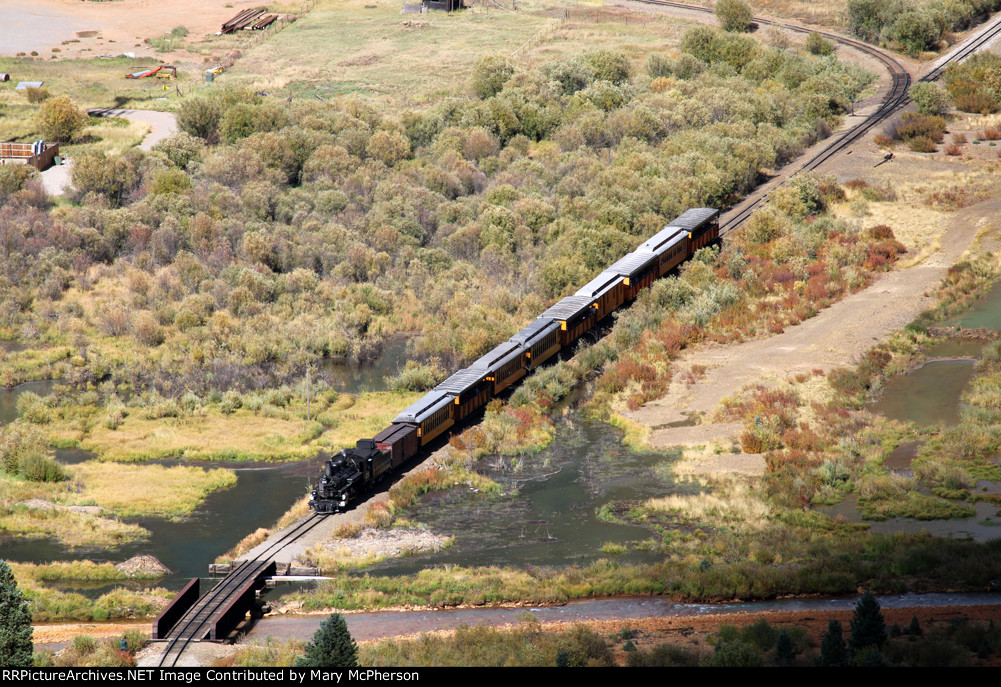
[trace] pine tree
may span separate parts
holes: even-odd
[[[789,665],[800,652],[796,646],[790,635],[785,629],[779,632],[776,640],[775,661],[781,665]]]
[[[888,639],[885,624],[878,601],[871,592],[866,592],[859,600],[856,605],[851,623],[851,630],[850,643],[853,653],[858,653],[869,647],[880,649],[885,645]]]
[[[0,665],[7,667],[30,667],[33,661],[32,624],[32,615],[27,602],[18,587],[9,564],[4,560],[0,560]]]
[[[314,635],[312,640],[306,647],[306,653],[296,661],[295,667],[357,667],[357,646],[350,634],[343,616],[335,613],[322,623]]]
[[[844,667],[848,665],[848,653],[840,621],[833,619],[829,622],[828,630],[822,638],[820,658],[818,664],[822,667]]]

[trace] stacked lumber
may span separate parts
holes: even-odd
[[[269,14],[264,16],[261,20],[253,24],[252,29],[255,30],[262,30],[268,27],[278,19],[278,14]]]
[[[243,10],[230,20],[222,25],[221,33],[226,34],[238,30],[243,29],[259,19],[265,12],[265,8],[255,8],[251,9]]]

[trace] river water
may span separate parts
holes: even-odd
[[[373,574],[390,575],[410,574],[429,566],[560,566],[589,563],[610,556],[623,563],[656,562],[661,556],[633,545],[651,538],[651,531],[642,527],[611,522],[599,516],[601,506],[610,501],[638,501],[679,491],[693,491],[695,487],[675,485],[665,466],[677,456],[652,451],[634,453],[622,445],[620,432],[606,424],[585,422],[574,412],[557,423],[557,434],[549,447],[537,455],[488,459],[479,469],[504,487],[501,496],[488,496],[459,488],[431,495],[404,515],[429,526],[433,531],[455,535],[455,543],[445,551],[390,561],[365,569]]]

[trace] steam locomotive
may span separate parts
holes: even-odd
[[[458,371],[399,414],[390,425],[371,439],[359,439],[354,448],[345,449],[326,462],[312,491],[309,507],[317,513],[332,513],[342,511],[373,484],[394,471],[445,432],[463,422],[490,401],[594,328],[609,314],[635,299],[639,292],[692,256],[696,251],[717,241],[719,237],[719,211],[711,208],[689,209],[648,240],[605,270],[573,295],[560,300],[523,329],[466,368]]]

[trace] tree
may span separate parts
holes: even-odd
[[[311,642],[307,644],[305,655],[296,660],[295,667],[357,667],[357,646],[350,634],[343,616],[335,613],[322,623],[320,627],[315,633]]]
[[[724,30],[734,32],[745,32],[749,30],[751,26],[753,16],[750,8],[746,3],[739,0],[718,0],[715,6],[714,12],[717,18],[720,22]]]
[[[782,630],[777,636],[776,643],[775,659],[777,664],[784,665],[789,665],[800,652],[792,638],[786,630]]]
[[[878,602],[872,592],[866,592],[859,600],[856,605],[851,623],[850,645],[854,653],[858,654],[869,647],[882,648],[887,641],[887,636],[884,619]]]
[[[818,662],[819,666],[824,667],[844,667],[848,665],[848,653],[846,644],[843,636],[842,627],[840,621],[833,619],[829,622],[828,630],[822,638],[820,658]]]
[[[89,123],[89,118],[66,95],[45,100],[39,111],[37,123],[40,132],[46,140],[62,142],[70,141],[77,133]]]
[[[7,667],[30,667],[33,661],[32,624],[32,616],[28,604],[18,587],[9,564],[4,560],[0,560],[0,665]]]

